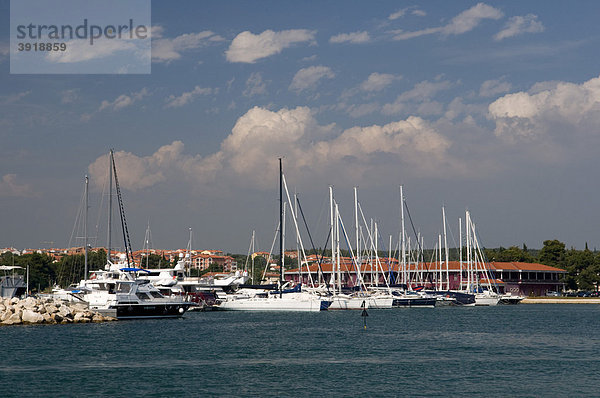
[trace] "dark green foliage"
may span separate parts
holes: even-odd
[[[157,268],[165,268],[169,267],[169,261],[163,256],[155,254],[149,254],[146,258],[146,256],[142,257],[141,267],[150,269]]]
[[[543,242],[544,247],[540,250],[538,259],[540,263],[547,265],[552,266],[559,268],[566,269],[565,258],[565,244],[557,240],[547,240]]]

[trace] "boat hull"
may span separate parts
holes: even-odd
[[[273,296],[265,298],[261,297],[255,298],[248,298],[228,300],[221,302],[216,309],[228,311],[279,311],[302,312],[315,312],[327,310],[331,304],[330,300],[311,299],[303,300],[299,300],[294,298],[278,297]]]
[[[478,297],[476,295],[475,300],[475,306],[494,306],[498,304],[501,298],[497,297],[492,297],[488,296]]]
[[[119,303],[109,307],[109,309],[115,309],[117,319],[132,319],[155,318],[177,318],[182,316],[193,304],[189,303],[141,304],[125,303],[123,304]]]
[[[394,297],[369,297],[365,299],[369,309],[391,309],[393,306]]]
[[[367,300],[363,298],[353,298],[341,297],[335,296],[333,300],[330,306],[329,305],[329,310],[361,310],[365,308],[369,309]]]
[[[414,307],[427,308],[435,308],[437,301],[435,297],[428,298],[414,297],[402,297],[400,298],[394,298],[393,303],[393,307],[403,307],[410,308]]]

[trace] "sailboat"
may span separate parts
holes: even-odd
[[[495,306],[500,302],[501,296],[497,291],[494,280],[491,277],[491,273],[484,259],[475,230],[475,225],[472,220],[468,209],[465,216],[466,220],[466,224],[467,268],[467,285],[468,293],[475,294],[475,306]]]
[[[184,297],[166,297],[147,279],[139,278],[140,274],[149,272],[140,268],[133,267],[131,263],[132,258],[132,252],[117,173],[113,149],[109,154],[109,211],[107,263],[104,270],[97,270],[92,272],[89,278],[81,281],[78,287],[78,292],[71,295],[77,299],[88,304],[90,309],[105,314],[122,319],[181,317],[194,303],[186,301]],[[112,193],[113,173],[120,214],[125,250],[117,262],[113,262],[111,256],[112,206]]]
[[[280,257],[279,262],[280,278],[277,290],[242,289],[226,295],[217,308],[221,310],[238,311],[294,311],[313,312],[327,310],[331,304],[331,300],[326,297],[322,297],[312,292],[302,290],[302,285],[298,284],[291,288],[285,289],[286,285],[284,279],[284,212],[283,189],[284,178],[282,167],[282,160],[280,157],[279,162],[279,186],[280,208],[279,235]]]

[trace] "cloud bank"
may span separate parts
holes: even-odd
[[[337,170],[339,174],[333,175],[329,174],[329,178],[352,180],[372,171],[382,157],[389,158],[389,162],[397,167],[406,166],[412,173],[421,174],[448,172],[448,165],[453,162],[447,152],[452,143],[437,131],[434,125],[421,118],[412,116],[406,119],[382,125],[360,126],[339,130],[334,124],[320,125],[309,108],[303,107],[273,111],[255,106],[239,118],[231,132],[221,143],[220,150],[207,156],[184,154],[184,143],[179,141],[163,146],[150,156],[139,156],[129,152],[119,151],[115,155],[121,186],[131,190],[143,189],[164,182],[171,176],[201,184],[225,180],[231,183],[251,184],[258,187],[271,187],[272,181],[265,177],[265,172],[276,172],[278,157],[284,156],[286,167],[295,178],[313,179],[317,176],[323,177],[325,170]],[[103,155],[89,166],[90,176],[97,181],[105,181],[107,173],[107,156]]]
[[[579,84],[564,82],[553,82],[536,85],[528,92],[511,93],[497,99],[489,105],[489,116],[495,123],[495,134],[499,137],[510,141],[529,140],[540,138],[552,133],[557,134],[556,128],[562,126],[569,126],[569,134],[580,133],[588,134],[597,132],[597,125],[600,121],[600,76]]]

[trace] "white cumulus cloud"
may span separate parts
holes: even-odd
[[[148,90],[144,88],[138,92],[134,92],[130,94],[123,94],[117,97],[115,100],[111,101],[106,100],[102,101],[98,111],[102,111],[106,109],[117,111],[132,105],[136,102],[149,95]]]
[[[446,25],[439,27],[433,27],[411,32],[398,32],[394,37],[395,40],[405,40],[426,35],[439,33],[445,36],[456,35],[463,34],[472,30],[479,26],[482,21],[488,19],[497,20],[503,17],[502,11],[498,9],[483,3],[478,4],[462,12],[456,16]]]
[[[335,77],[335,73],[329,67],[321,66],[310,66],[312,67],[303,68],[298,71],[295,75],[289,87],[291,91],[292,90],[299,92],[310,89],[316,88],[320,80],[325,79],[330,79]]]
[[[344,33],[333,36],[329,39],[329,43],[351,43],[356,44],[369,42],[371,39],[368,32],[362,31],[363,32]]]
[[[423,81],[418,83],[410,90],[406,91],[399,95],[393,103],[388,103],[383,106],[382,113],[390,115],[405,112],[418,112],[422,114],[438,114],[442,112],[441,104],[433,100],[437,93],[448,89],[452,87],[452,83],[444,80],[438,80],[436,81]]]
[[[569,126],[569,134],[579,133],[586,134],[597,131],[597,126],[600,121],[600,76],[579,84],[564,82],[554,82],[544,85],[545,89],[539,89],[540,85],[529,92],[520,92],[508,94],[491,103],[488,108],[490,118],[496,123],[495,134],[510,141],[534,139],[551,134],[564,134],[564,130],[556,126]]]
[[[314,42],[315,31],[300,29],[287,30],[276,32],[271,30],[267,30],[257,35],[247,31],[242,32],[235,37],[226,52],[226,59],[230,62],[253,63],[260,59],[268,57],[279,53],[284,49],[292,46],[293,44],[307,42]]]
[[[402,78],[401,76],[397,75],[381,73],[374,73],[370,74],[366,81],[360,84],[360,89],[364,91],[371,92],[380,91],[384,89],[390,85],[394,82]]]
[[[21,197],[23,198],[37,196],[33,189],[29,184],[24,184],[17,182],[17,174],[5,174],[0,181],[0,197]]]
[[[170,95],[165,101],[166,103],[165,108],[172,108],[181,107],[192,101],[196,97],[200,95],[208,95],[213,94],[214,90],[210,88],[203,88],[199,86],[195,86],[194,89],[188,92],[185,92],[178,96]]]
[[[512,86],[510,83],[505,81],[503,77],[500,79],[494,79],[483,82],[480,88],[479,94],[483,97],[489,97],[500,94],[505,93],[511,90]]]
[[[167,63],[181,58],[183,53],[196,49],[208,46],[208,45],[224,41],[225,39],[211,31],[203,31],[195,33],[186,33],[171,39],[169,38],[162,38],[162,28],[158,27],[152,31],[153,35],[152,48],[152,62]]]
[[[194,156],[184,154],[184,144],[180,141],[175,141],[170,144],[163,146],[150,156],[140,156],[124,151],[118,151],[114,154],[120,186],[126,189],[133,190],[144,189],[165,181],[171,176],[188,178],[192,178],[196,182],[205,182],[213,180],[215,164],[218,168],[219,162],[214,162],[211,157],[204,158],[198,155]],[[97,187],[101,187],[108,175],[108,155],[103,155],[96,159],[88,168],[91,179]]]
[[[498,41],[525,33],[539,33],[544,31],[544,26],[538,19],[537,15],[532,14],[528,14],[524,16],[515,16],[510,18],[503,30],[502,30],[494,36],[494,39]]]
[[[407,166],[416,174],[440,172],[442,166],[453,162],[447,152],[452,143],[438,131],[434,125],[418,117],[412,117],[383,125],[358,126],[340,130],[334,124],[322,125],[315,119],[312,111],[306,107],[274,111],[255,106],[239,118],[217,152],[205,156],[184,154],[184,143],[179,141],[163,146],[150,156],[139,156],[129,152],[119,151],[114,154],[121,186],[131,190],[143,189],[173,179],[186,180],[203,184],[225,180],[229,183],[242,183],[268,188],[272,186],[271,178],[265,178],[265,173],[276,173],[278,157],[284,156],[287,170],[296,178],[311,180],[322,178],[327,170],[337,170],[327,178],[353,180],[373,169],[381,166],[381,157],[385,156],[390,163],[386,163],[386,167]],[[101,187],[107,173],[107,156],[103,155],[89,166],[90,175]]]
[[[244,96],[251,97],[255,95],[260,95],[266,93],[266,82],[264,81],[260,72],[253,72],[250,76],[246,82],[246,87],[243,93]]]

